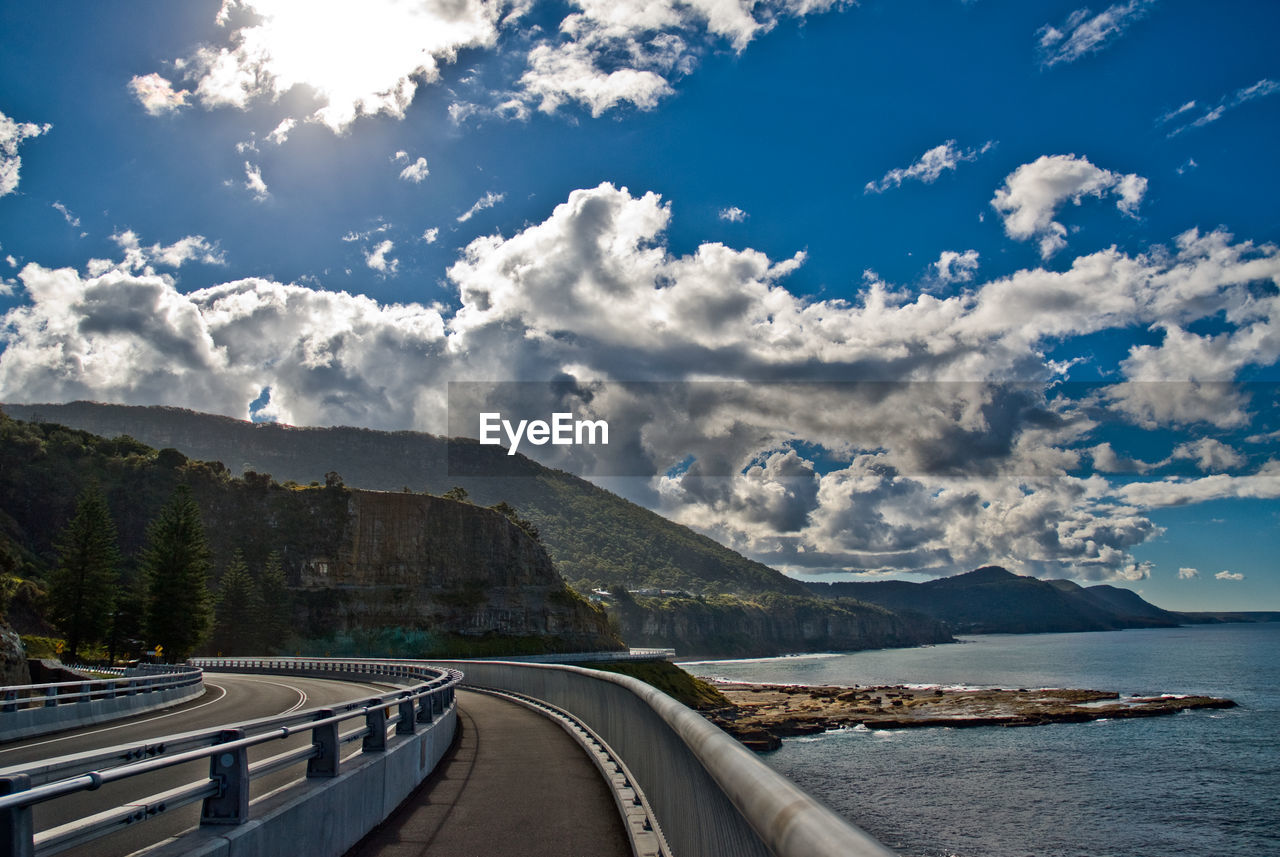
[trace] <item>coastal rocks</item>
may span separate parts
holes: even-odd
[[[782,686],[752,684],[718,683],[716,687],[734,705],[709,714],[710,718],[753,750],[775,749],[766,736],[791,737],[844,728],[891,729],[943,726],[955,728],[985,726],[1016,727],[1157,716],[1198,709],[1235,707],[1234,700],[1203,696],[1166,695],[1151,697],[1124,697],[1114,692],[1076,689],[956,690],[907,688],[903,686],[861,688]]]

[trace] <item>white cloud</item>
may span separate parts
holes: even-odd
[[[881,193],[892,187],[900,187],[904,180],[914,179],[927,183],[935,182],[945,170],[956,170],[960,163],[973,161],[996,145],[994,141],[987,141],[981,148],[964,150],[957,148],[955,140],[949,140],[927,151],[915,162],[904,168],[896,168],[889,171],[878,181],[867,182],[863,193]]]
[[[1144,16],[1156,0],[1131,0],[1125,3],[1115,3],[1097,15],[1092,15],[1090,10],[1083,7],[1072,12],[1060,28],[1045,24],[1037,33],[1042,66],[1049,67],[1064,62],[1069,63],[1101,49],[1108,43],[1119,37],[1130,25]]]
[[[1189,157],[1183,164],[1176,168],[1176,172],[1178,175],[1182,175],[1198,167],[1198,163],[1193,158]]]
[[[429,174],[428,164],[425,157],[418,157],[415,162],[407,166],[399,172],[399,177],[403,180],[418,184],[425,180]]]
[[[503,193],[486,192],[484,196],[479,199],[464,213],[456,218],[457,222],[461,223],[469,220],[475,215],[481,211],[491,208],[504,201],[505,197]]]
[[[421,236],[423,241],[428,244],[434,244],[438,240],[440,231],[438,227],[433,227],[425,230]]]
[[[1086,194],[1100,198],[1108,194],[1118,197],[1116,206],[1123,213],[1133,217],[1147,189],[1147,180],[1135,174],[1123,174],[1096,167],[1085,158],[1072,155],[1040,156],[1035,162],[1024,164],[1006,177],[1004,186],[997,190],[990,204],[1002,215],[1006,234],[1017,240],[1038,238],[1041,257],[1047,259],[1066,245],[1067,228],[1053,219],[1059,206],[1068,201],[1078,205]]]
[[[256,201],[262,202],[270,198],[270,192],[262,176],[260,167],[247,161],[244,165],[246,178],[244,188],[252,192]]]
[[[307,118],[342,133],[358,116],[384,114],[402,119],[420,84],[438,81],[441,63],[452,63],[463,48],[490,47],[496,42],[498,22],[507,4],[493,0],[426,0],[412,3],[401,0],[368,0],[357,7],[337,2],[296,3],[291,0],[225,0],[217,21],[229,29],[225,46],[206,45],[187,58],[175,61],[174,66],[193,86],[192,96],[205,106],[245,108],[258,99],[274,101],[298,85],[308,87],[321,105]],[[154,73],[143,79],[150,102],[162,106],[173,84]]]
[[[1207,110],[1194,120],[1169,132],[1167,136],[1172,138],[1192,128],[1200,128],[1217,121],[1227,112],[1251,101],[1273,95],[1280,91],[1280,82],[1265,78],[1249,86],[1241,88],[1229,96],[1225,96],[1213,107]],[[1195,106],[1195,101],[1190,101],[1176,112],[1160,117],[1162,123],[1181,114]]]
[[[365,258],[367,266],[371,269],[387,275],[394,275],[398,270],[398,259],[388,258],[388,254],[393,250],[395,244],[389,239],[385,239],[370,250],[365,251]]]
[[[49,124],[19,123],[0,112],[0,197],[16,191],[20,178],[21,159],[17,149],[24,140],[45,134],[53,127]]]
[[[1197,579],[1201,576],[1199,572],[1196,568],[1188,567],[1182,567],[1178,569],[1177,576],[1178,580],[1188,580]]]
[[[972,280],[979,265],[979,254],[977,250],[970,249],[961,253],[953,251],[943,251],[938,259],[933,265],[938,281],[942,283],[968,282]]]
[[[90,260],[88,267],[91,276],[100,276],[110,271],[119,271],[154,276],[156,265],[177,269],[190,261],[208,265],[225,265],[225,255],[216,242],[212,242],[202,235],[187,236],[169,245],[157,243],[144,247],[138,235],[130,229],[112,234],[111,239],[122,250],[123,258],[117,261],[101,259]]]
[[[153,116],[159,116],[175,112],[185,105],[190,92],[184,89],[176,91],[171,82],[156,73],[134,77],[129,81],[129,88],[147,113]]]
[[[286,117],[266,136],[268,141],[277,145],[283,145],[287,140],[289,135],[297,124],[296,120],[290,117]]]
[[[1215,579],[1227,581],[1241,581],[1245,579],[1245,576],[1241,573],[1234,573],[1227,570],[1222,570],[1214,575]]]
[[[783,568],[951,571],[995,561],[1024,573],[1133,580],[1150,573],[1131,551],[1160,531],[1147,513],[1154,508],[1225,497],[1280,497],[1280,464],[1246,474],[1114,484],[1097,462],[1123,460],[1093,433],[1107,400],[1077,402],[1053,398],[1045,343],[1101,331],[1212,318],[1238,336],[1235,349],[1268,347],[1256,328],[1274,315],[1259,299],[1258,283],[1280,279],[1280,248],[1234,241],[1223,232],[1180,235],[1177,246],[1133,256],[1111,249],[1080,257],[1065,271],[1037,269],[959,288],[946,298],[908,292],[871,277],[856,301],[804,299],[783,284],[803,263],[803,255],[775,261],[759,251],[706,242],[678,255],[665,242],[672,207],[658,196],[605,185],[575,191],[546,218],[507,237],[495,234],[474,238],[447,272],[458,308],[378,304],[365,297],[249,278],[183,294],[171,278],[146,271],[158,252],[121,238],[127,261],[81,273],[29,264],[19,273],[27,296],[0,322],[0,398],[175,404],[244,417],[264,386],[272,389],[268,416],[293,424],[352,424],[443,432],[445,381],[508,378],[513,364],[532,377],[572,377],[592,395],[588,406],[629,428],[631,440],[599,454],[642,463],[660,474],[692,458],[688,471],[653,483],[653,502],[667,513]],[[816,375],[863,382],[651,386],[640,392],[606,382],[623,377],[688,381],[812,377]],[[352,240],[375,242],[365,253],[391,270],[394,248],[382,225]],[[973,379],[1028,379],[1027,384],[985,384]],[[1095,462],[1093,476],[1073,476],[1087,459]]]
[[[63,204],[59,201],[55,201],[51,206],[61,214],[70,226],[78,228],[81,224],[80,219],[76,216]]]
[[[1193,460],[1199,469],[1206,472],[1218,472],[1240,468],[1246,463],[1246,459],[1230,446],[1212,438],[1202,438],[1195,441],[1189,441],[1178,445],[1171,454],[1174,460]]]
[[[719,220],[736,223],[744,222],[748,215],[745,211],[735,206],[721,209],[718,213]]]

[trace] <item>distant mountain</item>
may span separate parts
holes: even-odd
[[[1175,627],[1188,621],[1185,615],[1157,608],[1132,591],[1108,585],[1082,586],[1067,580],[1043,580],[1014,574],[999,566],[988,566],[966,573],[922,583],[897,581],[820,583],[806,584],[810,592],[827,597],[845,597],[882,606],[899,613],[917,613],[943,622],[952,633],[1026,633],[1090,631],[1148,627]]]
[[[463,442],[453,444],[453,472],[502,475],[450,475],[450,444],[446,438],[418,432],[387,432],[348,427],[304,428],[264,423],[259,424],[172,407],[144,407],[77,402],[68,404],[0,405],[13,418],[36,422],[53,422],[107,437],[127,435],[154,448],[176,448],[192,458],[222,462],[235,476],[250,471],[269,474],[279,482],[325,483],[328,472],[338,472],[346,485],[357,488],[398,491],[403,488],[440,495],[456,485],[465,489],[474,503],[488,506],[505,500],[536,526],[561,575],[580,592],[613,585],[688,591],[695,594],[807,594],[802,583],[569,473],[547,468],[521,455],[507,456],[504,449]]]

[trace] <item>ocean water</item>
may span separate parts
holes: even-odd
[[[1076,634],[966,636],[960,644],[912,649],[736,661],[708,661],[681,665],[697,675],[742,681],[840,685],[905,684],[988,687],[1079,687],[1139,694],[1179,693],[1227,696],[1239,704],[1235,709],[1190,712],[1157,718],[1013,728],[877,730],[851,729],[784,740],[782,749],[763,756],[767,763],[902,854],[917,857],[1149,857],[1153,855],[1280,855],[1280,625],[1243,624]]]

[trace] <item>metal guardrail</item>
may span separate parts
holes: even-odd
[[[418,664],[357,663],[308,659],[210,659],[199,662],[207,671],[321,673],[336,677],[383,678],[417,683],[403,690],[334,706],[269,717],[218,728],[162,737],[142,744],[130,744],[0,770],[0,853],[23,857],[54,854],[187,804],[202,801],[201,825],[241,825],[250,819],[249,787],[251,780],[305,762],[307,778],[333,778],[339,774],[342,746],[360,739],[363,754],[387,750],[388,734],[411,735],[448,712],[463,674],[454,669],[437,669]],[[41,803],[143,774],[201,759],[209,759],[209,777],[144,798],[35,834],[31,808]],[[311,744],[249,764],[248,748],[309,731]],[[341,723],[363,717],[360,727],[342,733]]]
[[[148,665],[121,672],[119,677],[26,685],[15,685],[0,687],[0,737],[5,733],[3,715],[34,707],[54,707],[87,703],[98,700],[129,696],[176,688],[187,687],[200,684],[202,680],[202,669],[187,665],[166,666]]]
[[[433,661],[436,665],[466,669],[465,685],[511,691],[541,700],[573,714],[617,752],[648,799],[674,854],[704,857],[893,857],[893,852],[760,761],[754,754],[702,716],[664,693],[629,676],[576,667],[505,662]]]

